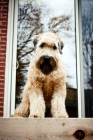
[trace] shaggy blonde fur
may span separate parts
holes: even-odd
[[[53,117],[62,118],[67,118],[68,116],[68,115],[65,108],[66,90],[66,73],[63,62],[62,61],[60,58],[61,52],[62,46],[63,48],[63,43],[60,39],[56,34],[50,32],[46,32],[38,35],[35,35],[32,39],[33,42],[36,48],[35,51],[34,57],[30,63],[28,73],[28,77],[27,82],[24,88],[23,97],[22,101],[18,108],[16,109],[14,114],[10,116],[15,117],[24,117],[29,116],[33,118],[37,118],[36,117],[40,118],[44,118],[46,108],[49,107],[51,108],[51,112]],[[45,68],[45,74],[40,68],[40,67],[44,60],[41,58],[44,56],[49,56],[50,59],[51,57],[50,64],[52,66],[52,70],[47,73]]]

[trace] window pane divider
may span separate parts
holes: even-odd
[[[7,117],[9,117],[11,111],[10,111],[11,95],[12,94],[11,91],[11,82],[12,74],[11,76],[12,70],[12,60],[13,54],[12,56],[13,46],[12,48],[13,42],[13,30],[14,14],[14,0],[9,0],[9,4],[8,9],[9,7],[8,14],[8,19],[7,34],[7,38],[6,53],[6,58],[5,73],[5,86],[4,90],[5,88],[4,93],[4,115],[2,116]]]
[[[84,98],[85,100],[84,95],[84,82],[83,73],[84,75],[83,70],[83,54],[82,39],[82,31],[81,16],[81,0],[75,0],[76,17],[76,42],[77,48],[76,46],[77,50],[77,77],[78,93],[78,116],[79,118],[84,117],[85,117],[85,103]]]
[[[18,21],[18,0],[13,1],[15,2],[14,5],[15,5],[14,10],[14,25],[13,34],[14,32],[13,39],[13,51],[12,66],[12,75],[11,82],[12,80],[11,89],[11,94],[12,92],[11,97],[11,107],[10,111],[11,109],[10,113],[13,114],[15,110],[15,105],[16,91],[17,90],[16,87],[16,69],[17,55],[17,27],[18,23],[17,25]]]

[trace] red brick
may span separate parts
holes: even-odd
[[[0,53],[0,57],[5,57],[7,55],[4,53]]]
[[[0,74],[0,79],[4,79],[5,77],[5,75],[4,74]],[[1,69],[1,68],[0,67],[0,69]]]
[[[5,58],[0,57],[0,62],[5,62]]]
[[[7,33],[2,32],[2,30],[1,28],[0,35],[0,39],[2,37],[6,37],[6,35]],[[5,27],[4,29],[6,29]],[[5,32],[6,32],[6,31],[5,30]]]
[[[1,46],[2,45],[6,45],[6,42],[4,42],[0,41]]]
[[[7,5],[7,2],[1,2],[0,0],[0,5],[3,6]]]
[[[0,79],[0,84],[3,84],[4,83],[4,79]]]
[[[5,69],[5,65],[0,65],[0,69],[4,69],[3,68]]]
[[[0,89],[0,98],[4,98],[4,88],[1,88]],[[1,91],[1,89],[3,89],[3,91]]]
[[[7,9],[0,9],[0,13],[2,14],[3,13],[7,13],[8,12]]]
[[[6,52],[6,48],[7,34],[7,28],[8,14],[8,1],[10,0],[0,0],[0,116],[3,116],[3,112],[4,98],[4,89],[5,75],[5,66]]]
[[[0,117],[3,117],[3,112],[0,112]]]
[[[0,9],[3,9],[3,6],[0,5]]]
[[[0,0],[1,3],[7,2],[9,0]]]
[[[0,21],[0,26],[3,25],[7,25],[7,22],[5,21]]]
[[[2,2],[7,2],[9,0],[0,0],[2,4]]]
[[[3,29],[2,28],[1,33],[5,33],[6,34],[7,33],[7,29]]]
[[[4,84],[0,84],[0,88],[3,88],[4,90]],[[0,96],[1,98],[1,93]],[[0,77],[1,77],[1,76],[0,75]],[[4,76],[3,77],[4,79]]]
[[[0,60],[0,65],[4,65],[6,63],[1,61]],[[1,55],[1,54],[0,53],[0,55]],[[0,58],[1,58],[1,57],[0,56]]]
[[[4,97],[4,94],[1,92],[0,95],[0,101],[3,101]],[[1,90],[2,90],[1,88],[0,92]]]
[[[7,18],[3,17],[0,17],[0,22],[5,21],[3,22],[7,22]]]
[[[7,22],[6,21],[2,21],[2,22],[3,25],[7,25]]]
[[[5,73],[6,72],[0,69],[0,75],[4,75]]]
[[[0,22],[7,22],[7,17],[2,15],[1,13],[0,15]]]
[[[3,29],[7,27],[7,25],[0,25],[0,28],[4,28]]]
[[[4,97],[4,93],[0,91],[0,97]]]
[[[0,65],[1,67],[5,66],[5,62],[1,62],[0,60]],[[1,59],[1,55],[0,53],[0,57]]]
[[[3,61],[4,63],[3,58],[5,58],[6,55],[5,55],[5,53],[0,53],[0,62],[2,62]],[[0,42],[0,43],[3,43],[3,42]],[[4,43],[5,43],[5,42]]]
[[[0,88],[0,98],[3,98],[4,96],[4,89],[2,88]]]
[[[0,48],[0,50],[6,50],[6,45],[1,45]]]
[[[6,5],[5,7],[5,5],[1,8],[5,10],[6,9],[8,13],[8,6]]]
[[[5,57],[3,55],[2,57],[0,53],[0,63],[5,63]]]
[[[2,53],[6,53],[6,50],[5,49],[1,49],[1,46],[0,48],[0,55]]]
[[[5,67],[5,63],[1,62],[3,63],[0,62],[0,69],[1,71],[2,67]],[[1,74],[0,76],[2,76]]]
[[[2,97],[0,97],[0,102],[3,102],[4,100],[4,98]]]
[[[5,67],[3,71],[3,69],[0,69],[0,75],[4,75],[5,73]]]
[[[7,19],[8,13],[3,13],[1,14],[2,16],[0,17],[6,17]]]
[[[5,66],[0,66],[0,70],[1,69],[5,71]],[[1,79],[0,78],[0,80],[1,80]]]
[[[3,111],[3,106],[0,106],[0,112]]]
[[[5,2],[9,0],[1,0],[1,2]]]
[[[5,73],[5,68],[0,68],[0,72],[1,74],[4,70]]]
[[[1,37],[1,41],[6,41],[6,37]]]
[[[5,73],[5,67],[2,67],[1,65],[0,69],[0,73],[2,73],[4,71],[4,75]],[[2,74],[2,75],[3,75],[3,74]]]
[[[0,38],[1,36],[4,37],[6,36],[6,33],[2,33],[2,35],[0,32]]]
[[[5,104],[2,102],[0,102],[0,106],[3,106]]]

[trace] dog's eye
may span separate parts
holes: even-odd
[[[58,48],[54,45],[53,48],[55,50]]]
[[[44,48],[45,44],[46,43],[43,43],[39,46],[42,48]]]

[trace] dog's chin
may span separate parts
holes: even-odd
[[[43,74],[48,75],[53,71],[53,68],[51,64],[49,63],[43,63],[40,65],[40,69]]]
[[[52,57],[46,56],[42,56],[36,64],[37,68],[41,70],[41,72],[45,75],[49,75],[56,67],[56,60]]]

